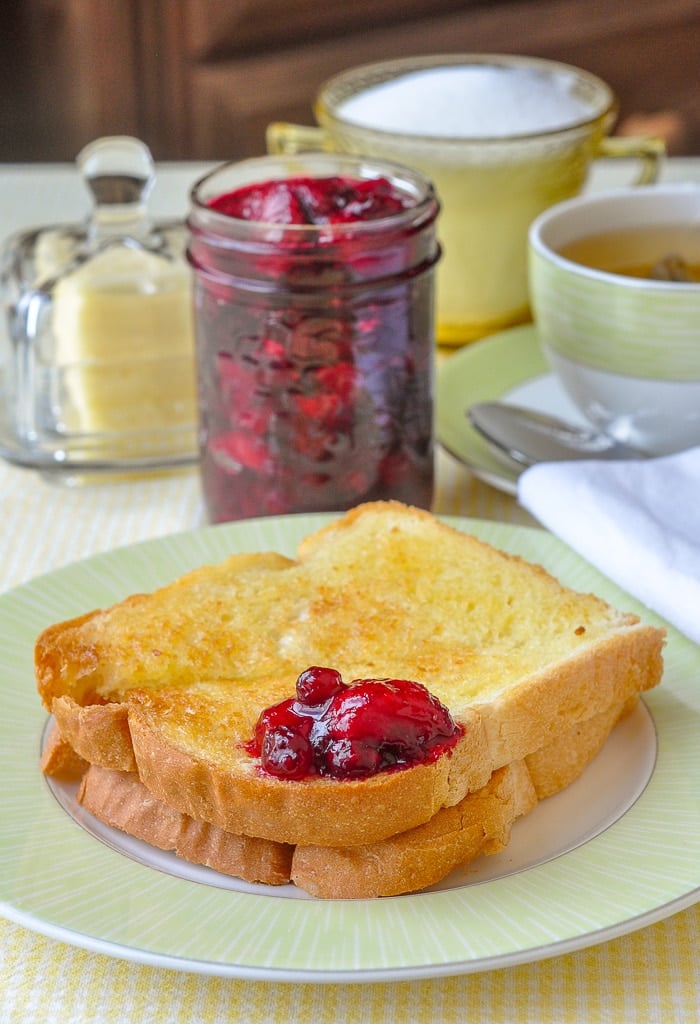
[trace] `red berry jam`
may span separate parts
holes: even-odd
[[[228,216],[246,220],[280,224],[341,224],[390,216],[412,205],[410,197],[394,188],[386,178],[367,180],[354,180],[332,176],[324,178],[301,177],[255,183],[217,197],[210,202],[210,207]]]
[[[363,501],[393,498],[429,508],[433,483],[433,267],[439,255],[434,229],[437,204],[429,185],[425,194],[401,188],[386,176],[361,177],[363,163],[357,159],[315,156],[316,164],[345,167],[347,161],[356,173],[271,177],[226,188],[236,181],[237,164],[201,182],[190,221],[189,259],[195,269],[195,314],[200,411],[201,476],[210,521],[294,512],[343,510]],[[263,173],[272,157],[251,162]]]
[[[313,666],[298,676],[296,695],[263,711],[257,722],[254,737],[246,746],[248,753],[260,758],[263,769],[276,777],[294,780],[323,775],[335,779],[359,779],[390,769],[398,769],[433,761],[456,744],[463,731],[453,720],[448,710],[422,685],[413,681],[390,679],[363,679],[346,685],[336,670]]]

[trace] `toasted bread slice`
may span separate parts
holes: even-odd
[[[249,881],[277,885],[292,881],[312,895],[323,898],[371,898],[415,891],[439,882],[457,867],[464,866],[482,854],[495,854],[507,846],[514,821],[534,808],[538,801],[559,791],[579,777],[600,750],[619,716],[628,709],[616,707],[574,727],[532,756],[498,769],[483,788],[470,794],[453,807],[439,810],[428,823],[373,844],[347,847],[293,846],[230,833],[206,822],[198,822],[155,799],[135,774],[92,766],[85,772],[79,792],[79,803],[100,820],[160,848],[173,851],[182,858]]]
[[[184,859],[248,881],[276,885],[293,882],[313,895],[323,898],[368,898],[416,891],[442,879],[455,867],[469,862],[482,853],[499,851],[507,844],[514,819],[537,804],[532,783],[522,760],[497,770],[484,788],[467,796],[454,807],[441,809],[429,822],[394,837],[370,845],[336,848],[294,846],[228,832],[175,810],[155,798],[134,773],[120,772],[91,765],[82,780],[78,796],[80,804],[101,821],[159,848],[172,851]]]
[[[495,769],[527,757],[558,735],[656,685],[661,677],[664,632],[617,610],[595,596],[573,592],[542,569],[442,523],[428,513],[396,503],[376,503],[358,507],[301,543],[296,561],[270,554],[234,556],[219,566],[204,567],[149,595],[136,595],[111,608],[51,627],[37,639],[36,670],[41,697],[78,754],[95,764],[136,773],[153,795],[171,808],[229,831],[296,845],[347,846],[377,842],[427,822],[442,808],[485,786]],[[263,708],[292,695],[297,674],[310,665],[329,665],[346,678],[391,677],[420,681],[447,706],[465,734],[451,752],[431,762],[352,781],[315,777],[292,782],[271,776],[243,749]]]
[[[539,801],[555,794],[575,781],[600,751],[617,721],[630,707],[626,706],[609,709],[568,730],[533,755],[497,769],[483,788],[468,795],[455,806],[442,809],[427,823],[377,843],[342,848],[311,846],[297,846],[292,860],[291,880],[313,895],[323,898],[365,898],[399,894],[418,890],[437,883],[457,868],[466,866],[478,856],[501,852],[509,844],[512,826],[518,818],[529,813]]]
[[[73,782],[78,781],[82,778],[89,767],[89,763],[79,755],[75,751],[71,744],[64,737],[55,721],[49,732],[41,755],[40,766],[43,773],[61,782]]]
[[[118,828],[159,848],[172,851],[182,858],[249,881],[277,885],[290,881],[293,846],[223,831],[208,823],[198,821],[158,801],[140,781],[137,774],[110,770],[91,765],[82,778],[78,798],[83,807],[108,825]]]

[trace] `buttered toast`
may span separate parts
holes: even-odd
[[[364,847],[418,827],[488,784],[494,771],[534,755],[557,737],[623,705],[660,681],[664,632],[616,610],[597,597],[570,591],[542,569],[444,524],[428,513],[393,502],[362,505],[303,541],[294,560],[271,554],[233,556],[220,565],[204,567],[151,594],[133,596],[113,607],[47,629],[37,640],[35,662],[39,693],[71,748],[89,763],[134,776],[154,798],[175,811],[228,832],[301,847]],[[293,781],[270,776],[246,747],[263,710],[291,696],[297,675],[309,665],[331,665],[347,680],[382,678],[415,680],[443,703],[460,729],[460,739],[446,754],[428,762],[348,781],[318,775]]]

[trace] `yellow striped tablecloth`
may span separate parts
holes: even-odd
[[[690,1022],[700,1020],[700,904],[630,935],[577,952],[532,964],[451,978],[356,985],[325,985],[242,981],[184,973],[126,962],[76,948],[32,932],[0,916],[0,1024],[83,1024],[169,1022],[337,1022],[400,1024],[404,1022],[573,1022]],[[0,464],[0,591],[95,552],[204,524],[197,474],[193,471],[167,477],[71,489],[46,482],[35,473]],[[438,452],[436,512],[533,525],[527,514],[509,497],[481,483],[443,451]]]

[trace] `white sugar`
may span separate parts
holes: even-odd
[[[597,111],[575,92],[577,80],[573,73],[540,71],[532,68],[474,64],[419,70],[367,89],[342,103],[338,111],[344,120],[369,128],[409,134],[449,137],[500,137],[559,129],[594,116]]]

